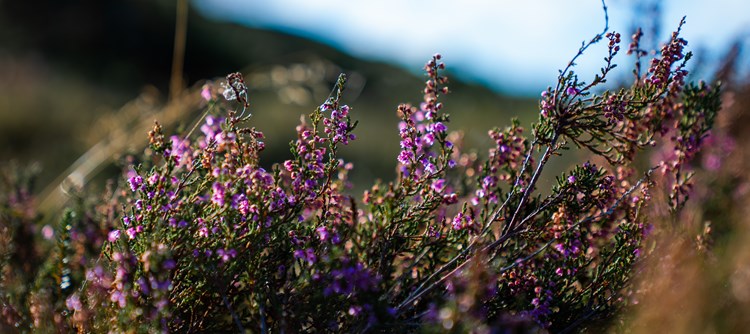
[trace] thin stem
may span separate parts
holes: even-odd
[[[624,199],[627,197],[649,178],[651,174],[658,167],[653,167],[646,172],[646,175],[641,178],[635,185],[631,187],[622,195],[614,203],[608,210],[596,216],[586,218],[577,222],[566,229],[566,231],[569,231],[576,227],[586,223],[595,221],[610,216],[614,213],[615,209],[619,207]],[[554,237],[538,249],[525,257],[522,258],[515,261],[511,264],[500,269],[498,273],[502,273],[515,267],[533,258],[543,251],[562,236],[562,233],[560,237]],[[491,261],[492,259],[487,260]]]
[[[551,142],[547,146],[543,155],[539,162],[535,171],[521,198],[519,203],[510,221],[506,225],[503,234],[508,233],[514,229],[516,220],[521,210],[525,205],[542,172],[544,167],[548,161],[555,149],[554,148],[559,137],[559,131],[556,132]]]
[[[595,35],[592,39],[587,42],[582,43],[582,45],[579,49],[577,54],[570,60],[565,69],[561,71],[558,77],[557,85],[555,91],[555,100],[557,100],[557,95],[560,90],[565,87],[561,87],[562,83],[565,82],[564,78],[572,67],[575,66],[575,61],[592,45],[596,43],[602,39],[609,29],[609,25],[608,8],[604,0],[601,0],[602,4],[603,10],[605,17],[605,26],[601,33]]]
[[[266,319],[265,304],[265,299],[260,296],[259,301],[260,324],[261,333],[263,334],[267,334],[268,332],[268,328]],[[241,327],[238,328],[241,330],[241,333],[244,333],[244,329],[243,331]],[[241,325],[238,321],[238,326],[242,326]],[[236,318],[235,321],[237,321]]]
[[[441,274],[446,270],[454,265],[459,259],[464,257],[471,252],[478,241],[485,234],[489,231],[489,227],[497,218],[512,197],[512,191],[498,210],[496,210],[491,219],[486,224],[482,233],[474,239],[465,249],[434,272],[417,287],[397,308],[400,312],[406,306],[416,300],[429,291],[433,289],[465,265],[468,261],[464,262],[450,272],[439,280],[424,288],[430,281]],[[522,198],[519,208],[523,205],[529,194],[529,189],[531,189],[538,179],[541,169],[548,159],[551,154],[550,148],[554,145],[558,137],[557,135],[550,144],[532,179]],[[531,145],[523,164],[522,168],[517,177],[514,187],[518,185],[522,176],[530,161],[535,146],[537,141],[535,140]],[[492,244],[497,244],[506,240],[513,234],[506,230],[500,238]],[[506,224],[507,228],[511,224]]]
[[[562,194],[563,193],[559,193],[553,198],[550,196],[545,202],[526,217],[519,223],[519,227],[523,225],[534,217],[541,212],[545,210],[559,199]],[[501,243],[502,243],[508,239],[504,233],[500,238],[484,248],[483,251],[488,251],[496,247]],[[515,235],[521,233],[515,233],[511,232],[510,235]]]
[[[241,322],[240,322],[239,318],[236,313],[233,309],[225,293],[221,289],[221,293],[222,299],[224,303],[231,315],[240,333],[244,333],[245,332]],[[261,313],[262,315],[262,310]]]
[[[534,148],[538,145],[538,141],[536,138],[530,145],[528,152],[527,152],[523,163],[521,169],[516,177],[516,179],[512,188],[502,205],[494,211],[491,217],[485,225],[485,227],[482,232],[482,236],[486,235],[488,232],[492,223],[497,220],[502,212],[508,204],[512,198],[515,193],[515,187],[519,185],[522,177],[529,165],[533,152]]]
[[[187,0],[177,0],[175,31],[173,57],[170,85],[170,100],[174,100],[182,91],[183,85],[183,79],[182,74],[184,62],[187,29],[188,11],[188,4]]]

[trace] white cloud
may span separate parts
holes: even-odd
[[[194,0],[194,4],[206,13],[217,18],[253,26],[306,32],[357,56],[400,63],[414,71],[419,69],[424,61],[435,52],[444,53],[448,65],[467,78],[472,77],[498,88],[531,94],[552,83],[558,70],[575,54],[582,41],[589,39],[603,28],[604,20],[600,0],[573,1],[569,0],[500,1],[480,0],[455,1],[445,0],[421,1],[388,0],[374,1],[336,0],[305,1],[301,0],[250,1],[232,0]],[[665,4],[663,22],[664,35],[673,28],[684,14],[689,16],[684,32],[691,45],[706,45],[715,50],[722,48],[737,30],[744,29],[747,33],[750,17],[744,15],[750,7],[741,0],[716,0],[712,2],[702,1],[672,1]],[[628,1],[608,1],[610,26],[628,36],[631,12]],[[605,50],[603,44],[580,61],[579,73],[592,73],[599,68]]]

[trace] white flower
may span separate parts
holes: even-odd
[[[222,93],[225,99],[229,101],[237,99],[237,96],[234,89],[228,84],[224,82],[220,84],[223,89]]]

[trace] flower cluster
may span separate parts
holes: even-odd
[[[405,177],[416,179],[424,175],[433,175],[437,173],[439,168],[445,168],[441,165],[454,165],[453,160],[443,161],[446,155],[450,154],[452,143],[446,139],[447,133],[447,127],[445,123],[448,119],[446,115],[438,114],[444,105],[438,101],[439,94],[448,94],[446,77],[439,75],[438,71],[444,69],[445,65],[440,60],[442,55],[436,54],[425,66],[428,77],[424,91],[424,100],[418,108],[406,104],[398,106],[398,113],[402,120],[399,124],[400,143],[401,149],[397,159],[402,166],[401,171]],[[441,148],[443,152],[436,152],[433,148],[437,145]]]

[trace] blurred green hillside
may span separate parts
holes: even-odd
[[[28,1],[0,1],[0,160],[39,161],[43,169],[40,184],[45,185],[53,180],[85,152],[123,124],[117,122],[121,106],[131,103],[157,108],[167,103],[175,32],[175,1],[134,0],[61,2],[32,0]],[[346,99],[360,125],[356,131],[360,139],[348,147],[343,157],[355,162],[354,179],[392,178],[398,146],[396,106],[405,102],[419,103],[424,80],[416,68],[409,72],[389,64],[360,60],[316,42],[277,32],[259,30],[207,20],[191,8],[188,15],[187,40],[183,73],[187,87],[199,87],[206,81],[239,70],[245,74],[250,88],[252,123],[266,133],[265,165],[288,158],[288,144],[301,114],[307,114],[324,100],[339,73],[346,72],[350,79]],[[510,117],[517,116],[527,125],[537,117],[536,101],[499,95],[483,87],[451,81],[452,93],[445,98],[445,111],[452,115],[451,129],[464,129],[469,146],[484,147],[490,145],[486,133],[491,127],[508,125]],[[188,128],[201,113],[196,108],[170,128]],[[132,130],[143,138],[133,138],[131,149],[137,151],[149,128]],[[110,152],[115,160],[128,152]],[[451,59],[446,59],[449,75]]]

